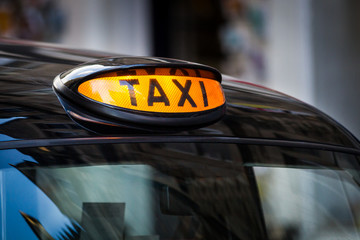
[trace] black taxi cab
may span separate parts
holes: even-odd
[[[360,239],[360,145],[355,137],[332,119],[313,107],[283,94],[220,74],[216,69],[203,65],[173,59],[121,56],[111,54],[76,50],[35,43],[3,40],[0,45],[0,239],[69,239],[142,239]]]

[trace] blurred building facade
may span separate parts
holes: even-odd
[[[271,87],[305,101],[319,108],[345,126],[359,138],[360,134],[360,110],[353,105],[360,100],[360,83],[358,79],[360,75],[360,70],[357,65],[360,59],[360,48],[358,44],[360,35],[360,2],[352,0],[341,1],[331,0],[321,0],[317,1],[305,0],[294,0],[288,1],[270,0],[269,7],[268,56],[267,60],[268,68],[268,80],[266,84]]]

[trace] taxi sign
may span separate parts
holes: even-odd
[[[159,113],[177,113],[200,112],[216,108],[224,104],[225,100],[220,83],[215,80],[206,78],[181,76],[159,75],[136,75],[136,77],[132,76],[125,76],[101,77],[89,80],[79,85],[78,92],[84,96],[100,103],[104,103],[113,106],[134,110]]]
[[[113,126],[117,123],[123,125],[127,123],[140,126],[147,125],[152,126],[156,125],[176,128],[182,126],[195,126],[213,122],[221,117],[225,110],[225,99],[221,84],[221,76],[215,69],[205,66],[186,62],[172,61],[168,59],[120,58],[122,59],[111,59],[84,65],[59,75],[54,82],[54,88],[69,115],[78,119],[87,119],[91,122],[106,122]],[[128,64],[132,62],[137,64]]]

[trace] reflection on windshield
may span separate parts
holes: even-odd
[[[145,165],[133,165],[125,166],[121,165],[117,166],[95,166],[60,168],[42,168],[36,171],[36,181],[38,186],[45,191],[52,200],[65,215],[79,223],[86,231],[86,235],[93,236],[94,239],[118,239],[123,233],[126,225],[127,234],[133,236],[142,235],[154,235],[154,218],[152,210],[153,204],[152,188],[151,183],[152,173],[152,169]],[[108,229],[105,234],[102,230]],[[101,229],[97,228],[101,225]]]
[[[0,151],[4,156],[0,165],[1,217],[1,239],[59,240],[145,239],[228,239],[273,239],[277,240],[292,239],[359,239],[360,217],[359,165],[355,156],[311,149],[297,149],[281,147],[255,146],[228,144],[184,144],[159,143],[155,144],[128,144],[37,148],[26,148],[11,156],[8,150]]]
[[[255,167],[254,170],[256,175],[265,216],[266,223],[270,239],[359,239],[360,236],[358,230],[359,216],[355,215],[360,211],[353,209],[351,202],[356,203],[359,208],[360,196],[360,192],[356,184],[351,177],[344,170],[319,169],[298,169],[270,167]],[[350,188],[352,195],[346,193],[346,188]]]
[[[6,217],[5,239],[133,239],[261,239],[263,232],[257,206],[253,200],[246,177],[242,172],[234,176],[232,168],[216,176],[206,177],[188,176],[181,179],[165,174],[148,165],[140,164],[122,165],[104,165],[61,167],[23,167],[18,170],[14,168],[2,171],[3,183],[7,183],[2,203],[11,202],[11,206],[2,207]],[[199,170],[200,176],[204,174],[204,170]],[[27,231],[14,231],[19,228]]]
[[[31,228],[29,228],[24,220],[23,216],[29,216],[41,219],[41,223],[48,233],[56,237],[62,229],[72,229],[72,224],[70,219],[62,214],[55,204],[35,185],[30,181],[20,172],[13,168],[0,170],[1,186],[1,211],[2,239],[38,239],[32,232]]]

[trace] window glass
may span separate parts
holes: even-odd
[[[179,152],[179,145],[164,149],[162,145],[143,144],[141,145],[128,145],[126,155],[122,150],[124,146],[115,145],[106,147],[109,151],[104,152],[96,147],[86,155],[77,155],[78,150],[85,147],[65,147],[70,151],[64,151],[63,147],[27,150],[23,152],[34,156],[35,161],[19,163],[1,170],[2,207],[1,207],[3,239],[107,239],[263,239],[264,231],[257,202],[252,192],[253,184],[241,163],[235,156],[229,157],[231,153],[238,154],[237,145],[223,145],[227,152],[226,159],[204,153],[200,155],[193,150],[186,152],[183,148]],[[38,156],[39,150],[55,156],[63,156],[63,160],[55,161]],[[203,145],[201,151],[211,146]]]
[[[358,228],[357,228],[359,221],[351,206],[351,200],[357,200],[359,203],[359,187],[344,170],[322,169],[305,169],[274,167],[254,167],[256,177],[258,185],[267,228],[271,239],[359,239]]]
[[[0,189],[1,193],[0,222],[2,239],[68,239],[199,239],[267,239],[298,239],[358,239],[360,213],[359,170],[358,159],[351,155],[318,150],[231,144],[185,143],[142,143],[138,144],[109,144],[29,148],[0,151],[2,162],[0,166]]]

